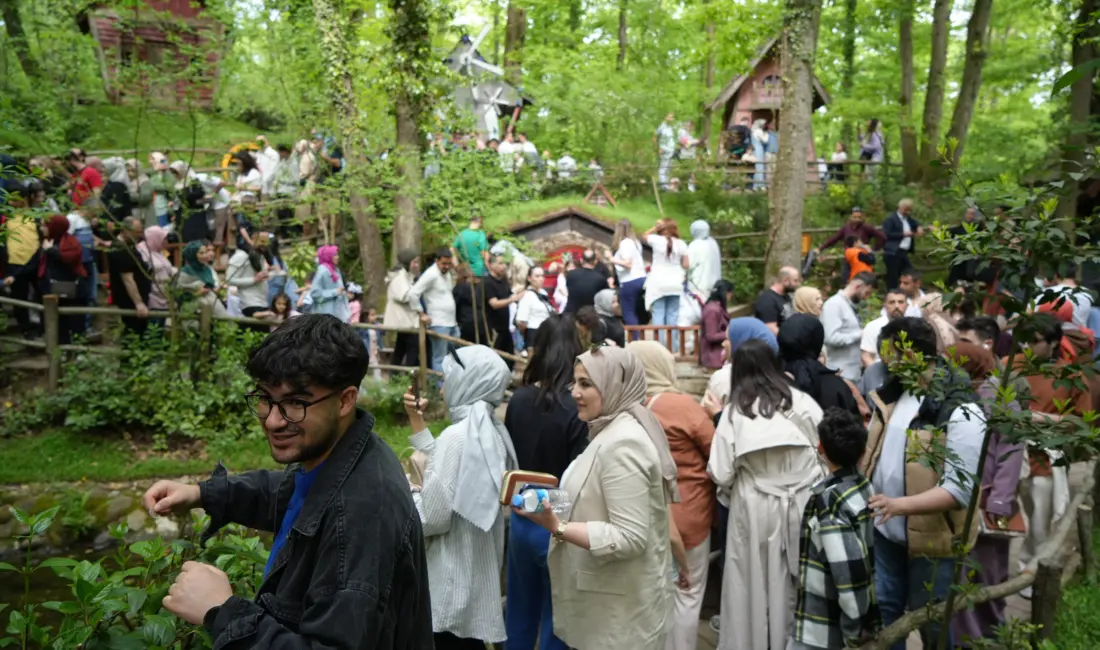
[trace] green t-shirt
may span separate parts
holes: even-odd
[[[464,229],[456,238],[453,245],[459,261],[468,263],[474,276],[484,276],[486,271],[482,254],[489,249],[485,231],[478,230]]]

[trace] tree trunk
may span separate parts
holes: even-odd
[[[1068,132],[1062,154],[1062,168],[1065,184],[1063,195],[1059,198],[1058,213],[1063,216],[1076,215],[1080,182],[1070,179],[1066,174],[1084,172],[1085,154],[1089,141],[1091,104],[1094,99],[1094,83],[1095,71],[1090,71],[1071,85]],[[1100,8],[1100,0],[1083,0],[1074,26],[1070,67],[1075,68],[1100,56],[1100,52],[1094,43],[1100,31],[1093,16]]]
[[[931,54],[922,123],[921,146],[922,181],[926,176],[930,179],[936,175],[930,173],[931,162],[937,160],[946,83],[947,44],[950,27],[950,15],[952,7],[952,0],[935,0],[933,11]]]
[[[844,65],[841,83],[842,96],[846,99],[851,99],[854,84],[855,68],[856,35],[857,27],[856,19],[857,7],[857,0],[845,0],[844,28],[842,50]],[[853,132],[851,120],[846,120],[842,126],[842,140],[849,152],[853,152]]]
[[[577,39],[583,11],[582,0],[570,0],[568,11],[568,21],[569,29],[573,36]]]
[[[947,138],[956,142],[952,157],[952,164],[957,166],[962,156],[965,141],[976,103],[981,83],[982,68],[987,55],[988,45],[987,34],[992,11],[992,0],[975,0],[967,31],[966,55],[960,88]]]
[[[9,42],[22,68],[24,75],[29,79],[37,77],[40,73],[37,63],[29,49],[29,42],[22,24],[16,0],[0,0],[0,14],[5,24],[5,28]]]
[[[710,13],[713,9],[708,0],[706,0],[707,14],[705,27],[706,41],[706,57],[704,65],[704,85],[705,89],[704,104],[701,129],[701,138],[703,142],[710,146],[711,125],[712,117],[709,105],[713,97],[713,90],[715,74],[715,23]]]
[[[770,228],[771,242],[766,256],[765,267],[766,278],[774,278],[782,266],[799,266],[801,254],[801,234],[811,138],[814,62],[822,4],[822,0],[786,0],[781,51],[781,68],[783,72],[783,92],[780,111],[779,146],[774,173],[769,181],[771,201]]]
[[[618,22],[618,53],[616,70],[621,71],[625,65],[627,53],[627,16],[628,0],[620,0]]]
[[[905,0],[901,9],[899,28],[899,53],[901,73],[901,84],[899,97],[900,115],[900,140],[902,153],[903,175],[906,183],[912,183],[919,180],[920,169],[919,152],[916,133],[914,128],[912,107],[914,90],[913,38],[912,33],[915,0]]]
[[[356,226],[365,281],[363,290],[365,304],[377,304],[385,295],[385,260],[381,233],[365,195],[353,187],[355,182],[361,182],[361,175],[367,164],[362,147],[361,131],[354,97],[345,25],[334,0],[313,0],[314,14],[320,38],[320,47],[326,70],[326,84],[334,112],[338,117],[347,169],[342,172],[345,186],[349,191],[351,212]]]
[[[432,53],[430,47],[430,21],[424,0],[390,0],[392,15],[389,33],[397,64],[395,70],[399,81],[394,87],[394,110],[396,131],[395,148],[396,163],[399,179],[394,201],[395,207],[392,247],[393,260],[401,250],[421,251],[421,223],[417,206],[422,177],[422,159],[421,117],[425,113],[423,89],[428,86],[426,71]]]
[[[527,26],[527,20],[525,10],[510,1],[507,8],[507,17],[504,52],[504,66],[506,70],[506,77],[510,83],[516,86],[522,85],[522,72],[519,53],[524,46]]]

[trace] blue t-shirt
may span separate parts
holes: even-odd
[[[285,544],[290,531],[301,511],[307,496],[321,469],[323,463],[312,470],[307,472],[299,468],[294,475],[294,490],[280,526],[275,536],[271,549],[270,555],[266,565],[264,575],[265,580],[273,567],[277,556]]]

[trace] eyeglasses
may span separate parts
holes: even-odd
[[[290,423],[299,423],[305,420],[308,407],[318,404],[342,393],[344,389],[340,389],[313,401],[307,401],[299,399],[287,399],[279,401],[273,400],[270,396],[260,393],[250,393],[244,396],[246,403],[253,414],[260,419],[266,419],[270,414],[273,408],[277,408],[284,420]]]

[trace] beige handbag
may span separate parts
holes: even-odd
[[[423,486],[424,476],[428,462],[428,456],[423,452],[408,446],[402,453],[400,460],[410,484],[411,485],[419,488]]]

